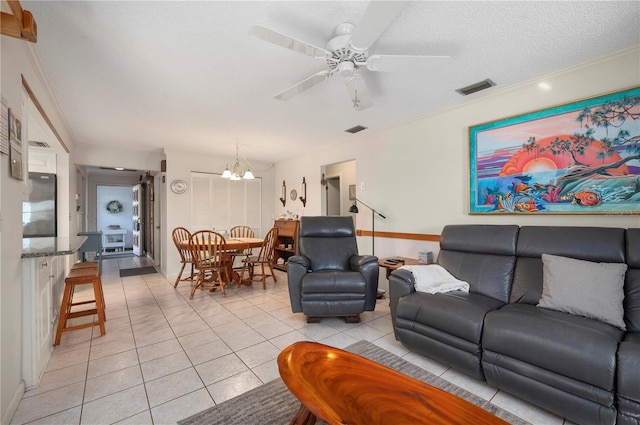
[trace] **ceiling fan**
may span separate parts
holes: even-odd
[[[424,72],[432,70],[434,64],[450,56],[381,55],[369,54],[369,48],[409,2],[405,1],[371,1],[368,7],[357,26],[347,22],[341,24],[336,27],[335,36],[327,43],[326,48],[321,48],[277,32],[262,26],[255,26],[250,29],[249,35],[276,45],[325,61],[328,68],[317,73],[277,94],[275,98],[284,101],[327,80],[337,73],[343,78],[350,95],[354,110],[364,110],[372,105],[370,95],[360,71],[363,67],[371,71],[394,72]]]

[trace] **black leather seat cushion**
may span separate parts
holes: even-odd
[[[616,360],[616,350],[623,336],[623,331],[610,325],[594,320],[525,304],[510,304],[498,310],[491,312],[486,316],[483,337],[483,349],[527,363],[538,367],[612,392],[615,384]]]
[[[413,330],[420,332],[420,327],[433,328],[476,344],[480,343],[483,321],[486,313],[504,305],[502,302],[493,298],[478,294],[456,291],[447,293],[431,294],[417,292],[399,299],[397,311],[398,326],[402,327],[410,323],[415,322],[420,325]],[[438,339],[437,335],[428,335]]]
[[[310,299],[316,294],[322,295],[322,299],[330,299],[331,293],[340,296],[336,299],[342,299],[343,296],[350,293],[357,294],[360,298],[364,297],[366,289],[366,283],[364,277],[361,273],[353,271],[337,271],[329,270],[327,271],[316,271],[306,274],[302,280],[301,290],[303,299]]]
[[[302,278],[301,287],[301,303],[304,313],[310,317],[315,317],[358,314],[365,310],[366,291],[367,287],[364,276],[360,272],[338,271],[329,271],[310,272]]]

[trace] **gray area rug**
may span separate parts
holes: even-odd
[[[300,405],[299,401],[291,394],[282,380],[278,378],[263,385],[185,419],[178,421],[178,425],[283,425],[289,423],[297,411]],[[361,341],[347,347],[346,350],[370,359],[419,380],[458,396],[494,414],[512,424],[521,425],[530,425],[528,422],[451,383],[428,372],[373,344],[366,341]],[[322,420],[317,424],[325,424]]]
[[[120,277],[127,277],[140,275],[157,273],[155,267],[151,266],[146,266],[148,267],[143,267],[127,269],[121,269],[120,272]]]

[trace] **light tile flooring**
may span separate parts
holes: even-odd
[[[39,386],[26,392],[12,420],[11,424],[170,424],[231,398],[278,377],[276,358],[281,349],[298,340],[311,340],[342,348],[360,340],[365,339],[510,411],[534,424],[567,425],[562,419],[427,358],[410,352],[393,338],[388,300],[379,300],[375,311],[361,314],[361,324],[347,324],[336,318],[324,319],[318,324],[307,324],[304,315],[291,313],[285,273],[277,272],[278,283],[269,282],[266,292],[259,283],[253,287],[230,287],[224,299],[219,292],[199,291],[189,300],[190,282],[181,282],[177,289],[160,274],[119,278],[119,269],[149,265],[146,260],[135,257],[103,260],[103,284],[107,307],[107,335],[100,336],[98,327],[65,333],[59,346],[55,347]]]

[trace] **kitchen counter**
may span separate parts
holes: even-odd
[[[22,375],[27,389],[35,388],[44,372],[53,347],[52,345],[60,310],[61,302],[65,286],[65,274],[69,267],[70,258],[68,256],[77,252],[87,239],[87,236],[74,236],[70,237],[51,237],[23,238],[22,264]]]
[[[87,238],[86,236],[75,236],[71,237],[53,237],[31,238],[23,238],[23,247],[22,258],[30,258],[56,256],[72,254],[78,251]]]

